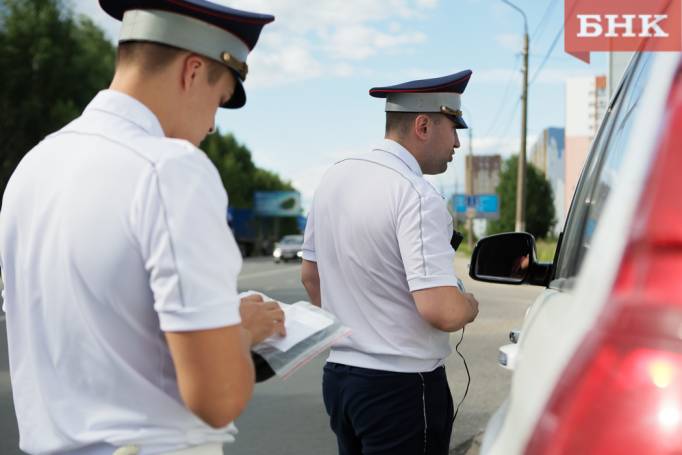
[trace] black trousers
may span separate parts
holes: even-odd
[[[454,413],[453,403],[444,367],[425,373],[399,373],[355,367],[327,362],[324,368],[323,381],[323,396],[331,427],[337,437],[339,455],[447,455],[452,429]]]

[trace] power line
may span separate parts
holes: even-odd
[[[511,83],[515,80],[514,75],[518,72],[520,61],[520,55],[517,54],[516,59],[513,70],[511,73],[504,90],[504,93],[499,104],[499,108],[494,117],[493,121],[483,137],[487,137],[494,130],[497,125],[501,115],[503,111],[507,106],[507,99],[510,93]]]
[[[554,38],[552,43],[541,63],[531,79],[529,83],[529,86],[533,84],[540,73],[544,67],[555,47],[564,30],[564,23]]]
[[[507,98],[514,76],[518,69],[519,60],[520,54],[517,57],[514,71],[507,82],[507,85],[498,110],[490,127],[484,136],[488,136],[496,128],[501,115],[507,106]],[[540,74],[551,55],[564,29],[566,21],[564,21],[561,28],[553,40],[550,46],[538,68],[533,75],[528,85],[532,85]],[[557,4],[560,3],[555,0],[550,0],[540,22],[533,33],[533,40],[543,31],[548,21],[548,18]],[[503,131],[502,137],[506,136],[507,133],[516,116],[516,110],[520,103],[520,98],[518,98],[512,109],[508,122]]]
[[[510,128],[517,116],[517,109],[521,101],[521,98],[519,97],[513,107],[507,124],[503,130],[500,131],[504,131],[503,132],[500,137],[504,138],[507,134],[508,133]]]
[[[570,62],[574,62],[575,59],[573,57],[563,56],[552,56],[547,60],[551,61],[562,62],[566,63]],[[544,58],[547,56],[544,54],[539,54],[529,53],[529,57],[533,59],[537,59]]]
[[[569,19],[572,15],[578,3],[574,3],[570,12],[565,17],[561,27],[556,35],[553,40],[543,60],[531,79],[528,86],[532,85],[539,75],[554,49],[559,39],[564,31],[566,25]]]
[[[562,2],[555,0],[549,0],[547,7],[538,25],[532,35],[531,41],[534,41],[538,36],[543,33],[548,22],[548,18],[551,13],[556,5]]]

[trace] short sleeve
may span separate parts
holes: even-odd
[[[313,262],[317,262],[315,250],[315,238],[314,231],[315,233],[314,222],[314,202],[308,214],[304,236],[304,241],[302,247],[302,251],[303,259]]]
[[[2,310],[5,314],[6,312],[5,295],[4,282],[2,277],[4,276],[3,272],[4,268],[2,264],[2,260],[0,256],[0,300],[2,303]]]
[[[200,330],[240,324],[237,280],[242,261],[238,248],[226,221],[227,197],[216,169],[200,150],[192,149],[150,166],[149,172],[142,180],[136,193],[136,201],[131,217],[134,232],[138,240],[154,297],[154,308],[158,314],[162,331],[183,331]]]
[[[422,196],[414,190],[403,196],[396,223],[398,243],[406,274],[408,285],[411,292],[423,289],[444,286],[458,286],[457,280],[454,270],[454,250],[450,244],[452,233],[452,219],[442,198],[436,195]]]
[[[1,277],[2,277],[2,268],[0,263],[0,301],[2,302],[2,306],[1,307],[3,312],[5,313],[7,312],[6,305],[6,298],[5,294],[4,283]]]

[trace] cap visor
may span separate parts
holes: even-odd
[[[237,109],[243,107],[246,102],[246,96],[244,88],[242,82],[237,74],[233,71],[235,78],[236,82],[235,86],[235,90],[232,96],[227,103],[223,104],[221,108],[233,109]]]
[[[462,117],[449,115],[445,115],[455,124],[455,129],[468,129],[468,125],[467,124]]]

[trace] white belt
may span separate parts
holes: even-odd
[[[163,453],[162,455],[223,455],[222,443],[214,443],[210,444],[206,444],[202,445],[170,452]],[[129,446],[122,447],[114,451],[112,455],[138,455],[140,451],[139,447],[131,445]]]

